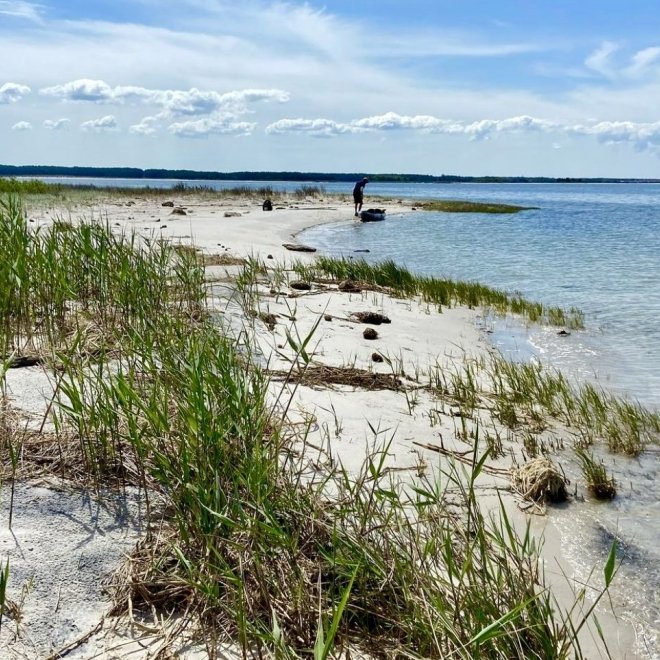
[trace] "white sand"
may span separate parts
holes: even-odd
[[[271,368],[287,368],[293,353],[286,343],[285,328],[302,337],[321,318],[310,348],[315,362],[336,366],[353,366],[385,373],[425,374],[435,364],[449,365],[466,356],[484,355],[488,349],[477,312],[463,308],[438,311],[413,301],[396,300],[378,293],[341,294],[316,290],[296,297],[274,296],[264,290],[259,309],[279,316],[273,333],[254,320],[259,346]],[[36,222],[46,224],[56,217],[104,217],[119,230],[135,231],[144,236],[159,235],[186,243],[192,241],[207,254],[258,255],[263,259],[272,254],[274,264],[290,263],[291,259],[311,259],[310,255],[288,252],[281,244],[295,242],[295,234],[314,224],[353,219],[350,201],[341,206],[334,201],[322,204],[315,200],[292,202],[288,208],[265,212],[255,202],[171,197],[186,208],[187,216],[174,215],[158,201],[136,199],[130,206],[128,194],[125,202],[74,208],[64,211],[29,211]],[[387,466],[412,473],[420,461],[433,469],[439,465],[439,455],[413,443],[438,444],[464,451],[470,447],[455,437],[457,420],[447,410],[434,416],[435,403],[423,389],[410,395],[388,391],[362,391],[344,386],[318,390],[301,386],[296,389],[290,411],[291,419],[312,419],[311,443],[322,445],[330,441],[333,455],[352,471],[357,470],[373,444],[392,440]],[[39,556],[13,552],[19,576],[33,575],[41,590],[51,584],[36,567],[46,570],[68,560],[74,563],[62,571],[72,571],[80,553],[50,545],[35,537],[29,542],[49,549]],[[37,413],[50,394],[36,368],[10,371],[7,381],[15,406]],[[65,589],[59,601],[73,612],[79,605],[80,617],[70,616],[72,632],[92,627],[105,606],[96,583],[97,599],[91,606],[87,599],[92,587],[81,588],[79,601],[75,589]],[[630,629],[601,614],[612,657],[636,658],[630,651],[634,640]],[[95,531],[86,538],[106,542],[104,561],[97,566],[96,581],[113,567],[136,533],[134,527],[117,541]],[[124,637],[99,633],[71,657],[91,657],[100,652],[105,657],[128,657],[128,646],[121,653],[110,650]],[[350,314],[359,311],[377,311],[390,317],[391,324],[378,326],[379,339],[370,342],[362,337],[365,325],[351,321]],[[559,543],[551,539],[544,556],[553,584],[559,585],[558,564],[570,579],[571,569],[562,556]],[[30,535],[48,528],[42,521],[43,510],[25,508],[18,511],[15,526]],[[42,648],[45,642],[38,634],[46,625],[48,607],[23,626],[26,639],[39,638],[34,648]],[[482,476],[479,484],[484,501],[494,499],[495,488],[507,486],[503,479]],[[605,657],[592,634],[583,636],[591,657]],[[228,319],[240,324],[246,322],[230,304],[224,311]],[[82,516],[75,498],[65,508],[69,518]],[[24,642],[12,648],[17,657],[41,657],[27,652]],[[61,528],[68,547],[77,543],[74,530]],[[131,646],[131,657],[148,657],[147,649]],[[394,203],[387,211],[405,212],[410,205]],[[16,599],[21,580],[11,582],[10,597]],[[560,599],[565,603],[570,590],[556,586]],[[388,359],[376,365],[371,359],[375,351]],[[517,511],[512,496],[504,494],[512,512]],[[281,385],[271,384],[272,397],[276,399]],[[60,633],[59,641],[69,641],[76,635]],[[524,514],[514,513],[520,526],[525,522]],[[224,217],[224,212],[239,212],[241,217]],[[76,523],[89,529],[91,518]],[[43,387],[44,395],[35,395],[37,384]],[[510,460],[503,459],[500,464],[510,467]],[[333,316],[331,321],[322,320],[325,315]]]

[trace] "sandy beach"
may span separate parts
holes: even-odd
[[[273,375],[267,391],[275,414],[293,429],[305,428],[304,445],[312,461],[334,461],[355,476],[362,470],[365,458],[379,446],[387,446],[385,466],[393,478],[411,483],[418,474],[436,475],[470,456],[478,428],[503,427],[488,410],[480,410],[466,422],[458,402],[441,401],[426,385],[442,374],[458,373],[466,363],[487,364],[491,356],[482,309],[457,306],[439,308],[418,298],[400,298],[377,286],[342,290],[331,280],[309,282],[309,288],[292,287],[301,277],[290,269],[293,262],[313,264],[315,254],[288,250],[283,244],[299,244],[298,234],[308,226],[339,221],[354,222],[349,198],[275,199],[273,211],[263,211],[259,200],[206,195],[136,196],[125,194],[85,201],[28,205],[28,217],[33,226],[47,228],[55,221],[104,220],[116,232],[133,233],[146,239],[163,238],[182,245],[193,245],[207,260],[206,275],[211,309],[236,336],[249,329],[261,364]],[[169,645],[179,657],[206,657],[202,646],[185,649],[187,640],[166,639],[171,627],[154,613],[152,622],[131,623],[127,618],[113,619],[103,585],[145,533],[144,499],[133,489],[120,503],[115,492],[100,499],[54,474],[18,479],[11,531],[5,525],[0,533],[0,558],[9,557],[12,577],[8,589],[9,598],[20,605],[20,617],[6,616],[0,632],[0,658],[65,657],[55,654],[73,644],[67,658],[144,658]],[[534,535],[546,538],[542,558],[546,577],[561,607],[568,607],[574,595],[573,571],[552,522],[552,512],[539,516],[512,487],[511,472],[530,458],[510,434],[503,433],[503,450],[488,461],[474,484],[482,507],[496,513],[501,500],[520,531],[530,519]],[[6,401],[24,429],[52,431],[51,402],[58,375],[42,365],[7,370]],[[637,658],[634,626],[610,614],[605,598],[597,612],[612,658]],[[256,259],[267,269],[253,290],[254,313],[251,318],[231,293],[243,259]],[[307,336],[308,372],[324,367],[318,381],[284,379],[301,352],[296,349]],[[607,657],[594,625],[583,628],[580,637],[586,657]],[[406,214],[414,205],[404,200],[383,200],[388,214]],[[340,378],[381,376],[381,385],[370,388]],[[562,429],[550,422],[540,438],[550,446]],[[387,320],[376,325],[360,322],[360,314],[378,313]],[[2,482],[3,521],[8,509],[8,485]],[[366,328],[376,329],[376,339],[365,338]],[[560,450],[551,457],[561,463]]]

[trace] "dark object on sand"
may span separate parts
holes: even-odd
[[[162,204],[163,207],[174,207],[174,202],[172,201],[164,201]]]
[[[290,251],[309,252],[316,252],[316,248],[304,245],[298,244],[292,244],[286,243],[281,245],[285,248]]]
[[[295,281],[290,283],[290,288],[297,290],[307,290],[305,291],[311,290],[311,285],[309,282],[301,281]]]
[[[359,322],[373,325],[388,324],[392,321],[386,316],[379,313],[373,312],[358,312],[351,315],[359,321]]]
[[[363,333],[363,337],[368,340],[373,340],[377,339],[378,335],[377,331],[372,328],[366,328]]]
[[[382,363],[384,360],[383,356],[376,352],[374,352],[371,357],[372,361],[378,363]]]
[[[179,215],[183,215],[183,216],[187,215],[187,214],[183,207],[174,207],[171,212],[171,214]]]
[[[361,212],[360,217],[362,222],[372,222],[381,221],[385,220],[385,209],[368,209]]]
[[[333,319],[332,315],[328,314],[324,315],[324,320],[329,322],[333,320]]]
[[[225,212],[224,213],[224,217],[228,218],[231,217],[240,217],[243,215],[239,212],[231,211],[227,211]]]
[[[344,292],[354,292],[359,293],[362,289],[358,282],[348,279],[347,280],[343,280],[339,282],[338,286],[338,290]]]
[[[262,206],[262,210],[265,211],[272,211],[273,207],[272,203],[270,199],[266,199],[263,203]]]
[[[36,356],[16,356],[11,358],[9,362],[8,367],[12,369],[28,367],[41,364],[42,362],[41,358]]]
[[[570,332],[565,330],[566,329],[563,329],[558,332],[557,333],[558,336],[570,336],[571,333]]]

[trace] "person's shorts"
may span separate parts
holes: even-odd
[[[359,193],[353,193],[353,195],[354,203],[358,204],[363,202],[363,195]]]

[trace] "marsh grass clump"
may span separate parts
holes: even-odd
[[[567,480],[551,460],[547,458],[535,458],[512,472],[512,479],[515,489],[523,498],[538,503],[543,503],[547,502],[556,503],[564,502],[567,498]]]
[[[612,500],[616,495],[616,483],[613,477],[608,474],[602,461],[598,461],[594,458],[593,454],[582,448],[576,448],[575,453],[589,491],[598,499],[605,500]]]
[[[564,311],[554,307],[546,307],[540,304],[528,301],[518,294],[511,294],[477,283],[451,280],[417,275],[389,260],[374,264],[370,264],[363,259],[351,259],[320,256],[311,264],[296,263],[292,266],[298,274],[317,279],[329,277],[336,281],[352,280],[386,288],[395,295],[403,297],[420,296],[423,302],[440,308],[444,306],[463,305],[473,308],[480,306],[492,308],[499,313],[511,312],[522,316],[533,322],[543,322],[576,329],[582,328],[584,322],[583,315],[577,310]]]
[[[298,199],[304,199],[308,197],[319,197],[325,195],[326,193],[324,186],[320,185],[302,185],[293,190],[293,196]]]
[[[506,214],[517,213],[521,211],[537,209],[539,207],[526,207],[504,204],[476,202],[464,200],[433,200],[419,203],[418,207],[424,210],[454,213],[477,213]]]

